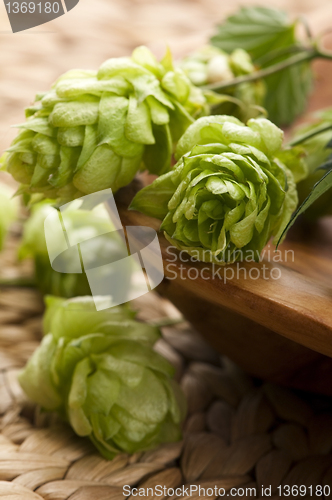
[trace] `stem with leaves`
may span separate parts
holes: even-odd
[[[226,82],[218,82],[205,86],[204,89],[208,90],[212,90],[216,92],[221,92],[232,87],[237,86],[244,83],[256,81],[267,77],[284,70],[292,66],[308,61],[319,58],[332,60],[332,53],[321,49],[317,47],[311,47],[309,48],[303,48],[302,52],[291,57],[283,61],[270,66],[267,68],[257,71],[253,73],[235,78]]]

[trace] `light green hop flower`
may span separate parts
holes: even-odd
[[[237,77],[253,73],[256,69],[248,53],[240,48],[235,50],[229,54],[213,46],[208,45],[186,57],[180,62],[180,66],[185,73],[195,86],[199,86],[230,81]],[[205,96],[212,108],[213,114],[227,114],[239,117],[242,121],[246,121],[251,117],[257,116],[258,112],[257,106],[262,106],[265,95],[265,85],[263,81],[256,81],[258,82],[244,83],[228,90],[221,96],[217,97],[215,93],[206,92]]]
[[[277,157],[282,144],[283,132],[267,119],[251,119],[246,126],[234,117],[224,116],[214,116],[199,119],[190,127],[178,143],[177,154],[178,162],[172,171],[159,177],[150,185],[138,192],[132,203],[132,208],[163,220],[161,227],[167,239],[180,250],[184,250],[199,260],[221,264],[229,263],[245,258],[248,252],[258,258],[260,253],[271,237],[276,241],[287,223],[297,204],[297,194],[293,174]]]
[[[22,191],[42,193],[45,198],[67,200],[111,187],[115,191],[131,182],[138,170],[146,168],[152,173],[159,174],[170,168],[173,145],[198,115],[205,114],[206,103],[201,90],[193,86],[181,69],[174,69],[169,51],[160,63],[146,47],[137,47],[131,57],[114,58],[107,61],[97,71],[73,70],[60,77],[50,91],[36,96],[36,104],[26,110],[27,121],[19,126],[20,132],[7,151],[6,166],[15,179],[23,185]]]
[[[81,436],[88,436],[106,458],[111,459],[121,451],[131,453],[150,448],[164,442],[173,442],[181,438],[180,425],[185,413],[183,396],[178,386],[172,379],[174,371],[172,366],[161,356],[153,350],[153,346],[160,336],[159,330],[155,327],[136,321],[133,312],[124,306],[97,312],[92,299],[88,297],[66,300],[48,297],[46,301],[47,307],[44,323],[45,336],[18,379],[27,395],[46,410],[55,410],[70,423],[76,433]],[[103,298],[94,299],[103,302]]]
[[[12,198],[14,191],[6,184],[0,182],[0,252],[3,248],[4,242],[9,228],[11,224],[18,216],[19,203],[17,198]]]
[[[85,295],[90,295],[90,287],[85,272],[79,273],[69,273],[70,269],[76,269],[76,254],[68,253],[63,254],[63,268],[69,271],[61,273],[53,269],[50,262],[49,254],[46,242],[44,224],[45,220],[54,210],[50,203],[46,201],[33,205],[31,214],[24,224],[22,241],[19,251],[19,258],[34,258],[35,278],[38,287],[43,293],[67,298]],[[127,249],[121,238],[114,229],[106,210],[102,205],[90,210],[77,209],[72,205],[65,210],[66,226],[73,241],[85,241],[84,265],[86,269],[107,264],[112,261],[120,260],[127,255]],[[52,231],[47,236],[53,238],[48,242],[51,249],[56,253],[57,247],[62,253],[62,239],[63,235],[61,226],[53,225]],[[121,280],[127,281],[130,287],[131,270],[129,266],[126,274],[122,273]],[[110,280],[116,276],[109,275]],[[105,268],[100,273],[106,273]]]
[[[322,176],[326,174],[327,170],[319,169],[322,165],[330,159],[332,154],[332,128],[331,128],[305,141],[302,145],[306,153],[305,162],[308,169],[308,176],[297,185],[300,205],[305,200],[312,190],[315,184],[320,180]],[[309,219],[313,220],[320,217],[328,215],[332,215],[332,189],[330,189],[322,195],[304,212],[304,216]],[[332,126],[332,107],[319,112],[314,115],[314,119],[312,123],[298,128],[293,139],[299,138],[305,134],[311,132],[313,133],[327,126]]]

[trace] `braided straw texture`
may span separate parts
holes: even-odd
[[[11,500],[111,500],[124,499],[122,485],[150,487],[162,485],[172,488],[185,484],[198,484],[205,488],[217,486],[227,491],[234,487],[256,487],[259,493],[262,485],[272,485],[272,498],[278,498],[277,485],[332,485],[332,401],[316,397],[300,396],[280,387],[255,382],[228,360],[220,357],[185,322],[178,327],[163,327],[163,337],[155,348],[176,366],[176,375],[187,397],[189,410],[182,442],[162,446],[158,449],[130,456],[123,454],[110,461],[104,460],[86,439],[76,437],[69,428],[57,420],[57,416],[43,413],[26,399],[17,381],[17,374],[39,343],[41,332],[42,299],[35,290],[24,288],[2,288],[0,295],[0,498]],[[176,317],[179,313],[167,302],[151,292],[137,302],[141,319],[150,320],[167,316]],[[8,277],[23,272],[12,266],[9,255],[13,255],[13,242],[9,242],[9,246],[1,258],[1,268]]]

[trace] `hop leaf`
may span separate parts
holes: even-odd
[[[19,377],[21,385],[30,398],[47,410],[55,410],[70,423],[76,433],[81,436],[88,436],[106,458],[111,459],[121,451],[132,453],[150,448],[160,443],[176,441],[181,437],[180,425],[185,413],[182,393],[172,378],[174,369],[166,360],[152,349],[160,334],[157,328],[137,322],[128,308],[118,307],[101,313],[94,310],[93,300],[87,297],[68,301],[48,297],[44,327],[45,337]],[[76,319],[80,319],[79,328]]]
[[[296,35],[298,21],[290,22],[285,12],[276,9],[265,7],[243,7],[235,14],[229,17],[220,25],[217,34],[210,39],[212,44],[229,53],[237,48],[241,48],[249,52],[255,63],[264,68],[288,58],[292,53],[281,53],[292,47],[299,45]],[[265,79],[267,91],[264,105],[268,112],[269,118],[278,125],[288,125],[299,115],[303,112],[307,104],[307,97],[311,89],[312,75],[309,63],[305,62],[274,74]]]
[[[186,132],[179,142],[176,153],[179,160],[173,171],[163,175],[138,193],[130,207],[163,220],[161,227],[167,239],[179,249],[184,250],[197,259],[222,264],[245,258],[248,252],[257,258],[272,235],[276,243],[297,205],[297,193],[293,174],[277,157],[282,144],[283,134],[273,123],[265,119],[251,119],[246,126],[234,117],[222,116],[199,118]]]
[[[116,58],[106,61],[97,71],[71,70],[57,80],[50,91],[36,96],[36,104],[26,110],[27,121],[19,126],[20,132],[8,150],[6,168],[28,193],[41,193],[47,198],[65,201],[110,187],[115,191],[130,182],[140,168],[146,168],[153,173],[160,174],[170,168],[173,145],[198,115],[205,112],[206,102],[201,91],[194,87],[182,71],[173,68],[170,54],[159,63],[147,48],[139,47],[133,53],[131,58]]]

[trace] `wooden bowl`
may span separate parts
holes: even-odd
[[[185,262],[174,248],[170,251],[168,241],[159,232],[159,240],[163,256],[165,278],[156,290],[171,301],[209,342],[222,354],[226,355],[253,376],[301,389],[332,395],[332,219],[324,219],[312,227],[298,223],[291,231],[290,236],[275,256],[274,247],[266,246],[263,262],[234,264],[225,268],[199,262]],[[123,226],[147,226],[158,230],[160,221],[127,209],[135,193],[140,187],[136,181],[116,194],[117,204]],[[232,268],[235,274],[231,280]]]

